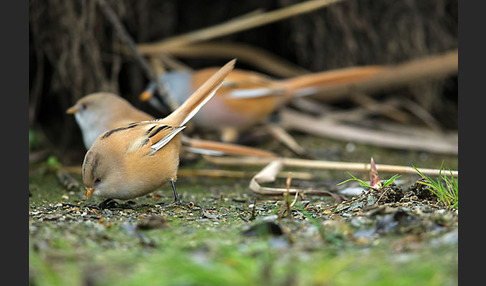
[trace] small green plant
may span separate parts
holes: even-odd
[[[52,155],[47,158],[46,164],[49,169],[56,170],[61,168],[62,166],[62,165],[58,160],[56,156]]]
[[[377,186],[372,186],[368,183],[362,180],[357,178],[350,173],[348,171],[348,173],[352,178],[346,180],[337,184],[338,185],[344,184],[345,183],[349,181],[355,181],[359,182],[362,187],[366,189],[370,189],[371,188],[375,189],[376,187]],[[378,188],[381,189],[390,185],[397,179],[401,176],[397,174],[396,174],[390,178],[386,180],[383,180],[381,184],[382,184],[381,187]]]
[[[449,170],[450,174],[450,178],[446,174],[442,174],[443,168],[443,161],[439,170],[439,175],[436,182],[432,178],[425,175],[419,170],[414,166],[413,167],[420,176],[426,180],[424,181],[418,181],[418,183],[425,185],[430,187],[430,191],[435,194],[446,207],[458,208],[458,182],[453,175],[451,170]]]

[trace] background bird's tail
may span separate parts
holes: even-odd
[[[181,105],[177,109],[164,119],[164,123],[181,126],[188,122],[199,110],[206,102],[210,100],[217,90],[221,85],[226,76],[233,70],[236,60],[235,58],[226,64],[213,75],[201,86]]]
[[[335,85],[351,83],[374,75],[384,70],[384,66],[365,66],[363,67],[357,67],[321,72],[309,74],[287,79],[280,81],[286,91],[286,94],[291,95],[291,97],[300,96],[305,96],[317,93],[320,88]]]

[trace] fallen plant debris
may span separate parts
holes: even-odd
[[[370,164],[366,163],[350,162],[343,162],[323,160],[312,160],[295,158],[281,157],[278,160],[282,161],[282,164],[287,167],[333,170],[357,171],[366,172],[370,171]],[[264,166],[276,160],[274,158],[240,157],[233,157],[229,156],[225,157],[220,157],[204,156],[205,160],[206,160],[217,165],[224,165],[229,166],[233,165],[242,166]],[[404,174],[416,174],[414,167],[383,164],[376,164],[377,170],[381,172],[392,172]],[[423,168],[418,168],[423,174],[428,175],[436,176],[440,174],[441,170],[437,169]],[[459,175],[458,171],[453,170],[451,173],[455,178]]]
[[[315,136],[319,136],[339,140],[350,141],[377,146],[406,150],[415,150],[445,154],[458,154],[458,133],[451,134],[429,130],[427,134],[417,134],[413,135],[409,134],[405,135],[398,132],[388,130],[384,131],[371,128],[363,127],[348,123],[340,122],[334,119],[322,118],[313,116],[287,108],[281,110],[280,115],[282,127],[288,130],[294,130],[306,133]]]
[[[249,187],[255,194],[269,196],[274,196],[287,193],[292,194],[300,193],[303,195],[319,195],[330,196],[339,202],[344,199],[338,194],[331,192],[327,190],[317,189],[307,188],[309,189],[291,189],[289,188],[285,189],[266,187],[262,187],[261,184],[265,183],[274,182],[277,174],[283,167],[283,160],[275,160],[271,162],[251,179]]]

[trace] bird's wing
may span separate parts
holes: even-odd
[[[169,125],[157,120],[141,122],[136,123],[143,132],[143,134],[139,135],[137,139],[133,140],[132,144],[130,144],[127,150],[127,153],[136,151],[145,146],[150,146],[150,154],[152,154],[159,150],[168,143],[180,132],[186,127],[184,126],[173,126]]]

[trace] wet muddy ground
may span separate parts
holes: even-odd
[[[248,187],[250,178],[230,178],[180,177],[177,183],[182,200],[191,204],[180,206],[161,206],[156,203],[170,203],[173,199],[170,187],[166,186],[147,196],[130,201],[120,201],[104,209],[97,207],[102,199],[95,198],[85,199],[80,175],[70,174],[79,185],[69,186],[60,182],[56,171],[41,164],[29,166],[29,278],[32,285],[321,285],[457,285],[458,210],[445,207],[426,187],[416,183],[418,175],[403,175],[384,193],[368,189],[354,195],[340,193],[341,189],[360,190],[359,185],[352,182],[337,186],[340,182],[350,177],[345,171],[306,170],[315,176],[312,180],[292,179],[292,187],[325,188],[339,194],[343,201],[329,196],[266,197],[255,195]],[[367,146],[352,146],[323,139],[302,143],[321,159],[366,162],[373,156],[376,163],[435,168],[439,168],[442,161],[447,169],[457,170],[457,157],[406,151],[384,150]],[[182,165],[181,169],[221,168],[240,170],[244,168],[214,166],[200,158]],[[285,178],[281,178],[270,186],[285,187]],[[386,179],[395,174],[382,173],[379,178]],[[353,174],[364,180],[370,174]],[[285,205],[286,200],[294,203],[289,207]]]

